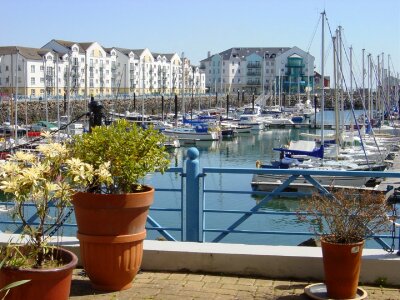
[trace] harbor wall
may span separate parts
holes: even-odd
[[[54,100],[44,101],[46,100],[19,100],[17,106],[17,118],[20,125],[33,123],[40,120],[46,120],[46,114],[49,121],[57,121],[58,111],[60,116],[69,114],[72,119],[88,111],[88,100],[78,100],[72,99],[68,102],[64,98],[60,98],[58,101]],[[160,114],[162,110],[161,107],[161,96],[139,96],[135,99],[131,98],[98,98],[94,99],[104,106],[106,112],[113,110],[118,113],[132,112],[135,111],[142,112],[142,106],[146,114]],[[184,112],[189,112],[192,110],[215,108],[215,107],[226,108],[226,95],[210,96],[186,96],[184,101],[178,96],[178,111],[182,111],[182,103],[185,103]],[[6,121],[14,123],[15,115],[15,102],[7,100],[3,97],[0,102],[0,124]],[[253,97],[252,95],[239,95],[229,95],[229,107],[239,107],[245,105],[251,105]],[[174,96],[164,96],[164,113],[174,113]],[[298,100],[298,95],[285,95],[284,106],[293,106]],[[331,97],[327,94],[325,107],[328,109],[332,107]],[[301,100],[306,101],[305,96]]]

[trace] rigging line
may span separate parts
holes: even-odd
[[[41,136],[32,140],[27,143],[21,144],[8,149],[4,150],[4,152],[11,152],[20,148],[31,145],[34,143],[44,139],[45,137],[43,136]],[[89,113],[85,113],[77,117],[70,122],[66,124],[65,124],[58,129],[54,131],[51,131],[50,134],[53,135],[64,129],[65,129],[70,125],[76,122],[80,119],[88,114]]]
[[[385,107],[388,112],[390,111],[389,103],[389,99],[387,99],[385,91],[383,85],[383,81],[382,83],[378,75],[378,70],[375,69],[375,65],[373,63],[373,69],[375,72],[375,76],[377,77],[376,82],[377,80],[377,90],[379,89],[383,93],[381,93],[383,98],[383,102]],[[396,129],[396,125],[393,120],[392,122],[392,126]]]
[[[353,63],[353,74],[355,73],[354,70],[354,65],[356,65],[358,72],[362,73],[362,71],[360,72],[361,67],[358,62],[356,58],[357,57],[353,55],[353,59],[352,57]],[[343,48],[345,44],[348,44],[345,33],[343,30],[343,37],[344,39]],[[361,78],[363,77],[361,76],[360,76]],[[348,46],[347,48],[349,48]]]
[[[343,75],[343,71],[340,65],[339,63],[339,67],[343,81],[345,87],[347,92],[348,96],[352,101],[350,101],[351,109],[356,125],[357,129],[360,139],[360,143],[364,153],[364,155],[366,159],[368,167],[371,168],[368,157],[366,154],[366,152],[363,139],[361,135],[360,128],[358,125],[357,119],[355,115],[354,106],[354,101],[351,96],[350,98],[350,93],[348,89],[346,81]],[[325,14],[325,16],[326,20],[331,38],[333,37],[332,30],[328,19]],[[335,54],[334,52],[334,56],[336,53],[336,59],[338,59],[338,55],[337,50]],[[364,114],[366,114],[366,111],[364,105],[363,106]],[[347,59],[348,59],[347,52],[344,48]],[[378,147],[379,153],[381,153],[379,149],[379,145]],[[342,47],[342,45],[339,46]]]
[[[341,76],[349,98],[351,101],[350,100],[351,109],[356,126],[360,141],[361,146],[364,153],[365,158],[367,162],[368,167],[371,169],[371,168],[364,144],[364,143],[360,130],[360,126],[358,126],[358,122],[356,116],[355,117],[354,104],[354,99],[350,96],[350,92],[348,86],[347,88],[347,83],[345,78],[343,75],[343,71],[340,65],[339,64],[339,68],[341,72]],[[346,49],[344,48],[345,55],[347,59],[349,64],[350,64]],[[363,108],[364,114],[366,114],[366,110],[364,105],[363,103]],[[380,154],[379,146],[377,145]],[[329,22],[328,26],[330,30]],[[354,78],[354,74],[353,72],[353,76]],[[339,46],[342,47],[342,45]]]
[[[370,122],[372,134],[374,141],[374,142],[377,147],[378,151],[381,156],[381,158],[383,158],[383,154],[378,144],[373,130],[372,127],[371,123]],[[361,92],[357,84],[355,77],[353,72],[353,77],[355,84],[356,90],[361,99],[362,97]],[[364,115],[367,115],[365,104],[363,101],[362,104]],[[349,64],[349,57],[348,57],[346,49],[343,50],[345,50],[345,54],[348,61]],[[362,142],[362,138],[360,134],[361,143]],[[343,77],[343,79],[345,83],[345,79]],[[371,120],[368,121],[371,122]],[[347,86],[346,87],[347,89]],[[365,127],[365,124],[364,125]]]
[[[309,52],[310,49],[313,41],[315,37],[317,31],[319,27],[319,23],[320,23],[322,17],[320,13],[320,15],[318,21],[314,29],[314,31],[311,39],[308,45],[307,51],[305,52]]]
[[[375,67],[374,61],[372,57],[371,58],[371,63],[372,71],[374,74],[376,76],[372,78],[376,79],[377,91],[379,88],[379,83],[381,82],[378,82],[378,78],[379,78],[377,74],[377,69]],[[375,137],[374,132],[371,125],[371,128],[373,135],[375,141]],[[396,131],[396,128],[394,122],[392,122],[394,126],[394,127]],[[377,145],[378,146],[378,150],[379,150],[379,146]]]

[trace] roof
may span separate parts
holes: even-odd
[[[27,59],[34,60],[42,60],[42,58],[45,54],[50,52],[54,54],[55,54],[52,50],[43,48],[34,48],[15,46],[7,46],[3,47],[0,47],[0,55],[7,55],[19,53],[19,54]]]
[[[79,51],[80,53],[84,53],[94,42],[77,42],[61,40],[54,40],[54,41],[63,46],[69,49],[71,49],[72,46],[76,44],[79,48]]]
[[[286,51],[292,48],[288,47],[235,47],[226,50],[222,52],[218,53],[221,57],[222,55],[223,60],[228,60],[235,55],[239,56],[240,57],[245,57],[254,53],[258,54],[262,56],[264,53],[268,53],[269,55],[273,54],[277,55]],[[210,61],[212,57],[212,56],[200,61],[203,62]]]

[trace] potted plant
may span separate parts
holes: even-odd
[[[38,146],[39,155],[30,153],[18,152],[10,156],[5,163],[0,164],[0,189],[6,193],[12,194],[15,204],[12,216],[15,220],[19,220],[23,227],[23,233],[18,243],[11,242],[6,246],[1,248],[1,257],[5,261],[0,271],[0,286],[3,287],[13,282],[19,282],[30,281],[21,286],[15,287],[9,293],[6,299],[68,299],[72,276],[72,271],[77,263],[77,257],[71,252],[51,244],[49,233],[54,230],[65,216],[67,206],[69,205],[71,196],[74,192],[73,183],[66,179],[68,171],[65,163],[69,158],[69,153],[65,146],[51,142]],[[38,221],[33,223],[29,220],[32,215],[36,215]]]
[[[307,214],[298,214],[301,221],[307,220],[310,221],[313,229],[320,236],[323,258],[325,282],[329,298],[336,299],[350,299],[356,297],[361,264],[361,257],[366,238],[370,237],[374,233],[381,232],[388,229],[388,222],[387,213],[391,210],[385,199],[384,195],[371,191],[350,191],[342,189],[334,191],[330,194],[314,193],[310,199],[301,200],[300,207]]]
[[[142,261],[143,241],[146,235],[145,226],[149,208],[153,201],[154,193],[154,188],[142,184],[142,180],[149,172],[158,171],[163,172],[169,165],[169,159],[163,143],[165,139],[163,135],[157,131],[150,128],[146,130],[135,124],[124,120],[119,120],[110,125],[93,127],[90,133],[79,136],[75,136],[71,144],[71,150],[76,158],[97,168],[102,164],[107,164],[107,170],[111,175],[111,180],[102,184],[95,183],[87,186],[84,190],[75,194],[72,201],[75,211],[82,259],[84,268],[94,287],[103,290],[120,290],[130,288]]]

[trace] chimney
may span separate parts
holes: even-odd
[[[208,59],[211,55],[211,51],[208,51],[207,53],[207,57]]]

